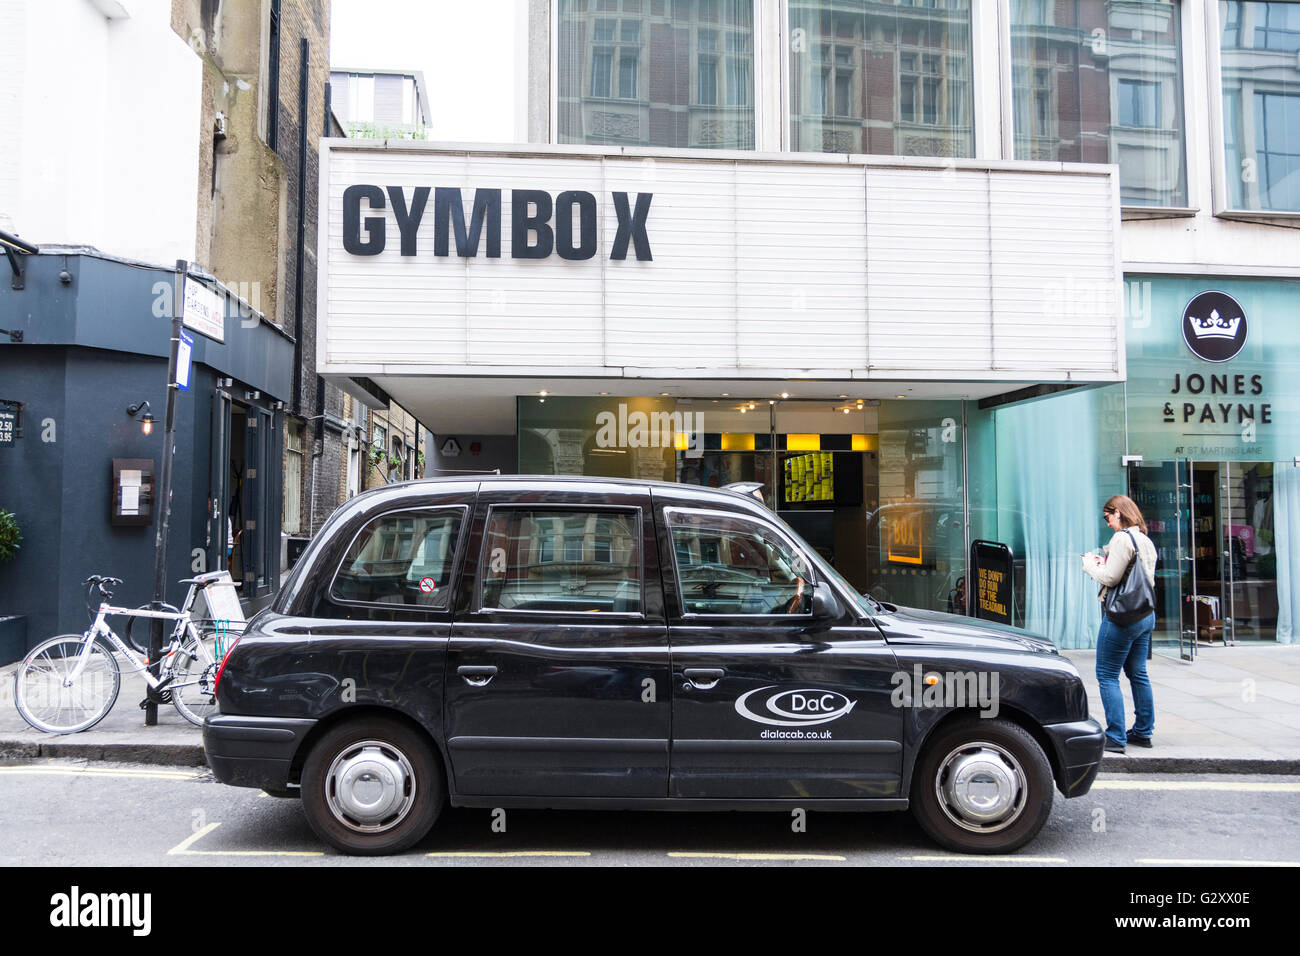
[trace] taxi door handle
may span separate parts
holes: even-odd
[[[685,668],[683,673],[690,686],[703,690],[713,689],[724,675],[725,671],[721,668]]]
[[[486,686],[497,673],[497,666],[459,666],[456,671],[469,685],[479,687]]]

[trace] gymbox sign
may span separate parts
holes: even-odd
[[[389,205],[398,231],[401,256],[419,256],[417,235],[426,214],[433,217],[433,257],[450,257],[453,237],[456,257],[476,258],[482,245],[486,258],[501,258],[502,188],[475,188],[468,225],[462,191],[459,187],[414,187],[353,184],[343,192],[343,242],[346,252],[358,256],[378,256],[388,246],[387,221],[382,212]],[[511,259],[545,259],[554,254],[567,261],[593,259],[597,249],[597,199],[590,191],[572,190],[552,194],[545,190],[519,189],[511,190]],[[630,246],[637,260],[653,260],[646,226],[653,193],[612,192],[612,203],[618,220],[610,260],[626,260]]]

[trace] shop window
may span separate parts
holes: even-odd
[[[1012,72],[1016,160],[1115,163],[1120,167],[1121,200],[1124,205],[1180,207],[1187,205],[1179,4],[1168,0],[1145,3],[1109,3],[1104,0],[1068,0],[1056,3],[1016,2],[1011,7]]]
[[[973,156],[970,9],[968,0],[890,5],[862,3],[850,6],[833,0],[789,0],[791,145],[802,151],[945,156]]]
[[[1300,4],[1276,2],[1220,2],[1221,40],[1221,66],[1227,191],[1230,208],[1247,211],[1300,211],[1300,58]]]

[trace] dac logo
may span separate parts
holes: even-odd
[[[736,700],[735,708],[738,714],[748,720],[776,726],[799,727],[828,723],[851,712],[856,703],[840,693],[816,688],[807,688],[774,692],[751,702],[751,698],[776,690],[776,685],[770,685],[746,693]]]
[[[1218,363],[1227,361],[1235,357],[1245,345],[1249,326],[1243,308],[1230,296],[1220,291],[1206,291],[1195,296],[1188,304],[1183,313],[1182,330],[1185,343],[1195,355],[1205,361]]]

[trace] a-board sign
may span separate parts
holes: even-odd
[[[977,618],[1013,625],[1013,553],[1007,544],[983,540],[972,541],[968,575],[968,599],[971,615]]]

